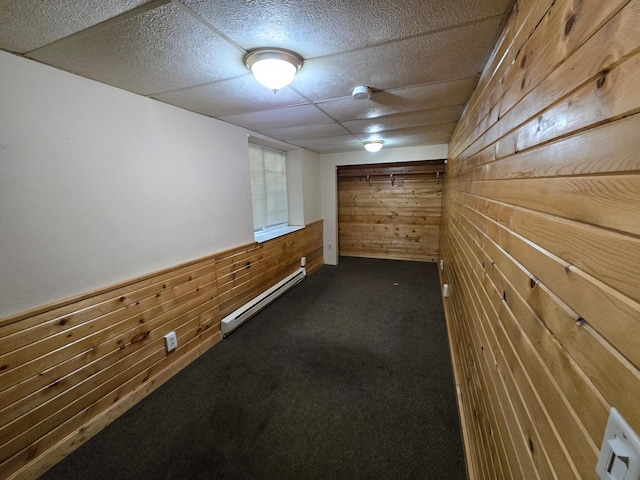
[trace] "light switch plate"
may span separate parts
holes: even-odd
[[[609,417],[597,465],[596,470],[601,480],[640,480],[640,439],[636,433],[628,424],[615,408],[611,408]]]

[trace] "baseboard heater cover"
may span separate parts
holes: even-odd
[[[247,320],[291,288],[303,280],[306,276],[306,269],[302,267],[282,280],[272,287],[224,318],[221,322],[221,328],[223,337],[225,337]]]

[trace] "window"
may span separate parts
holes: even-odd
[[[288,227],[288,211],[286,165],[286,153],[250,143],[249,150],[251,182],[254,228],[254,234],[259,235],[274,230]]]

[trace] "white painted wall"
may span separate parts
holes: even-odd
[[[295,225],[300,226],[305,225],[304,216],[304,209],[303,202],[304,192],[302,178],[303,180],[303,167],[301,159],[301,150],[287,151],[286,162],[287,186],[289,217],[289,225]]]
[[[324,260],[326,264],[337,265],[338,261],[338,254],[337,250],[338,242],[337,209],[337,166],[380,163],[387,163],[413,161],[447,159],[448,146],[444,144],[418,147],[394,148],[383,148],[380,152],[372,153],[364,151],[327,154],[320,155],[321,175],[321,195],[322,203],[321,210],[324,221]]]
[[[0,317],[2,317],[252,241],[253,232],[246,130],[33,62],[0,51]]]
[[[321,169],[320,154],[306,150],[301,150],[303,196],[304,220],[306,225],[322,219],[321,191],[320,184],[320,173]]]
[[[320,175],[320,154],[302,149],[287,152],[287,182],[289,206],[289,225],[305,225],[322,219],[321,204]]]

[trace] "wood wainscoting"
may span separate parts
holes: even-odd
[[[443,281],[452,286],[445,302],[472,479],[593,479],[610,407],[616,407],[638,433],[640,429],[640,58],[640,0],[583,1],[517,0],[505,29],[450,142],[444,192],[441,254],[444,261]]]
[[[0,320],[0,478],[34,478],[87,440],[215,344],[221,340],[220,320],[228,313],[261,293],[298,268],[301,256],[306,256],[308,274],[323,265],[322,249],[323,225],[319,220],[298,231],[260,244],[254,243],[230,250],[5,319]],[[164,334],[176,331],[179,347],[168,355],[165,351]]]
[[[339,255],[350,256],[435,262],[438,257],[442,189],[445,164],[443,160],[385,164],[338,166],[338,205]]]

